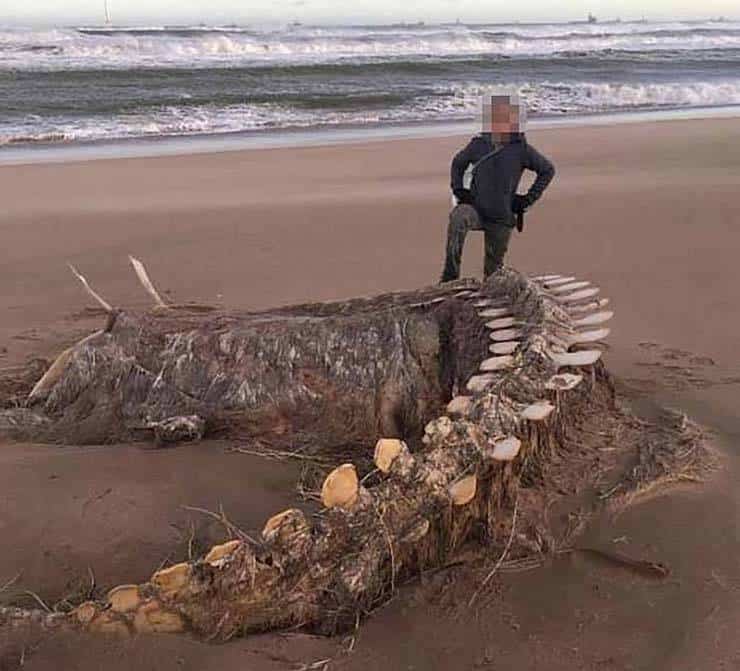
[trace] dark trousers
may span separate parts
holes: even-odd
[[[459,279],[462,253],[466,236],[469,230],[483,230],[485,251],[484,266],[484,275],[487,277],[503,266],[504,257],[508,248],[512,228],[506,225],[490,223],[484,227],[476,211],[472,206],[465,204],[459,204],[450,212],[448,230],[445,261],[441,281],[444,282]]]

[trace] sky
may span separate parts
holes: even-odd
[[[740,19],[738,0],[623,0],[530,0],[526,2],[502,2],[495,0],[425,0],[414,2],[400,2],[396,0],[206,0],[108,0],[114,24],[175,23],[220,23],[259,24],[298,21],[306,23],[385,23],[407,21],[435,22],[460,20],[466,22],[575,20],[585,18],[590,11],[602,20],[619,17],[625,19],[645,17],[649,19],[683,18],[690,19],[724,16]],[[104,0],[0,0],[0,23],[40,25],[57,24],[93,24],[102,22]]]

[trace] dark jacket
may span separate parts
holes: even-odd
[[[538,176],[527,193],[521,197],[524,209],[528,207],[538,200],[554,176],[555,170],[551,162],[529,144],[523,134],[515,134],[508,143],[494,146],[491,133],[482,133],[473,137],[465,148],[456,154],[451,164],[451,185],[453,192],[463,188],[463,176],[469,164],[475,164],[482,158],[496,149],[497,153],[491,158],[486,160],[476,172],[471,187],[474,205],[478,211],[483,223],[502,224],[513,227],[515,222],[512,210],[512,203],[524,169],[533,170]]]

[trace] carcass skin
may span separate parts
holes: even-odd
[[[556,500],[559,478],[569,478],[576,493],[594,485],[595,466],[605,459],[580,441],[578,428],[592,421],[627,440],[636,425],[618,404],[599,349],[569,351],[580,341],[573,320],[589,313],[589,304],[550,288],[565,284],[557,275],[531,279],[505,268],[482,283],[467,281],[373,298],[244,314],[165,309],[142,315],[111,313],[107,327],[64,353],[34,389],[27,408],[4,412],[1,421],[5,431],[41,439],[70,442],[120,440],[152,430],[162,441],[214,432],[227,436],[245,432],[308,431],[309,438],[332,446],[344,430],[347,442],[367,459],[378,439],[384,439],[375,454],[378,470],[360,481],[352,464],[344,464],[327,477],[322,494],[325,509],[311,516],[297,509],[279,512],[267,522],[259,543],[242,537],[213,548],[205,557],[157,571],[147,583],[116,587],[104,601],[84,603],[70,613],[50,615],[10,608],[0,609],[0,624],[127,634],[139,632],[190,632],[212,641],[283,626],[303,626],[330,633],[352,625],[392,592],[400,580],[422,569],[445,564],[466,541],[505,547],[512,556],[553,551],[557,543],[542,511]],[[497,328],[516,328],[503,356],[492,355]]]

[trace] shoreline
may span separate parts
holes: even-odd
[[[46,143],[0,146],[0,166],[38,164],[135,158],[147,158],[204,154],[215,154],[248,150],[295,147],[315,147],[396,140],[452,137],[470,133],[475,120],[468,120],[406,123],[402,124],[342,125],[307,129],[297,128],[195,135],[128,138],[64,143]],[[683,120],[740,118],[740,105],[718,106],[584,114],[559,117],[549,116],[528,120],[527,130],[539,130],[618,125]]]

